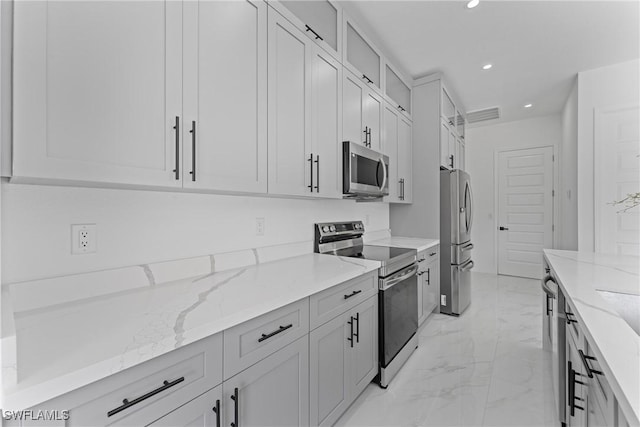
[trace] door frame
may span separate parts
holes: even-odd
[[[558,245],[558,236],[561,235],[559,211],[559,205],[561,204],[556,202],[558,196],[557,191],[559,187],[558,154],[558,149],[556,144],[546,144],[546,145],[499,149],[494,149],[493,167],[494,183],[494,189],[493,193],[494,201],[493,224],[494,260],[493,271],[498,275],[498,255],[499,251],[498,244],[499,210],[499,157],[500,153],[551,147],[553,151],[552,164],[553,175],[552,186],[552,214],[553,218],[552,225],[552,245],[555,249]]]

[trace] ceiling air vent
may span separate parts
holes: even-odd
[[[475,123],[483,121],[491,120],[496,119],[500,117],[500,112],[499,107],[493,107],[485,109],[481,110],[478,110],[466,113],[468,123]]]

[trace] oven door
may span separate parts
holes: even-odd
[[[376,196],[381,197],[389,194],[388,183],[388,174],[389,160],[388,156],[355,143],[346,141],[343,144],[343,193],[346,195],[357,195]]]
[[[418,281],[416,275],[418,264],[413,264],[386,278],[380,279],[379,306],[379,314],[380,362],[383,368],[387,366],[416,332],[418,327],[417,292]]]

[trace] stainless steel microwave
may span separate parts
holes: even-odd
[[[380,198],[389,194],[388,172],[389,166],[389,157],[381,153],[354,142],[343,141],[343,195],[345,198],[368,199]]]

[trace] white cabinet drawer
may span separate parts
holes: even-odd
[[[365,300],[378,292],[377,272],[372,272],[328,289],[310,297],[310,326],[312,330],[323,324]]]
[[[224,380],[229,378],[297,339],[303,336],[309,332],[309,300],[306,298],[224,331]]]
[[[167,413],[222,382],[222,333],[212,336],[180,348],[104,379],[39,405],[36,409],[69,409],[70,416],[65,426],[139,426],[151,423]]]

